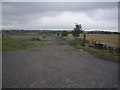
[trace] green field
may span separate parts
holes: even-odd
[[[47,35],[43,34],[45,35],[41,34],[34,33],[32,34],[4,34],[4,36],[2,38],[2,51],[6,51],[17,50],[26,49],[39,48],[45,45],[46,42],[50,42],[52,40],[52,36],[51,35]],[[46,38],[43,38],[44,37]]]

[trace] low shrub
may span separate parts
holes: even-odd
[[[34,37],[30,40],[35,41],[42,41],[42,39],[38,37]]]

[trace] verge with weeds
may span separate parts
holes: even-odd
[[[47,42],[52,40],[52,36],[46,36],[45,40],[42,38],[39,36],[29,35],[31,36],[19,35],[7,35],[3,37],[2,40],[2,51],[11,51],[18,50],[29,49],[36,48],[40,48],[40,47],[45,45],[45,41],[46,41]]]
[[[79,38],[75,38],[72,40],[67,40],[65,37],[64,40],[66,40],[69,44],[75,48],[80,49],[82,49],[87,52],[92,54],[97,57],[107,60],[115,62],[119,62],[118,56],[120,55],[117,54],[109,53],[104,50],[98,49],[92,47],[86,46],[84,46],[84,41]],[[85,43],[89,43],[89,41],[85,41]]]

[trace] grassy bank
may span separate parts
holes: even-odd
[[[69,44],[75,48],[80,49],[82,49],[87,52],[95,56],[96,57],[100,58],[111,61],[116,62],[120,61],[118,59],[118,55],[106,52],[105,50],[97,49],[96,49],[92,47],[87,47],[83,46],[83,40],[81,40],[78,38],[75,39],[75,38],[71,40],[69,39],[67,38],[69,37],[65,37],[63,38],[62,36],[62,40],[63,39],[69,43]],[[86,43],[89,43],[89,41],[86,41]]]
[[[18,35],[14,34],[13,35],[7,34],[9,35],[4,35],[2,39],[2,51],[6,51],[17,50],[28,49],[37,48],[41,48],[39,47],[46,45],[43,43],[48,42],[52,40],[52,36],[44,35],[45,37],[44,39],[42,35],[35,34],[37,35],[31,35],[33,34],[29,35],[25,35],[19,34]]]
[[[111,53],[109,53],[103,50],[99,50],[94,48],[89,47],[77,46],[77,48],[82,49],[85,51],[86,51],[92,54],[97,57],[107,60],[115,62],[118,62],[118,55],[115,55]]]

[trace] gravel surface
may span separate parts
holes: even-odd
[[[45,47],[38,49],[27,50],[15,51],[3,52],[2,56],[2,71],[3,69],[2,78],[2,87],[5,88],[116,88],[118,83],[118,64],[97,58],[88,53],[81,50],[75,49],[67,44],[59,38],[55,37],[53,41],[45,46]]]

